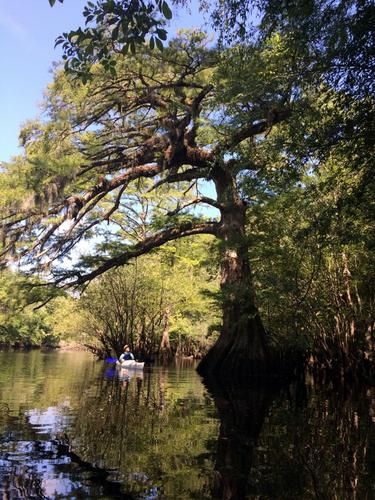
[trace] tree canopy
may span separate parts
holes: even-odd
[[[239,3],[233,0],[215,1],[208,2],[200,0],[200,11],[211,19],[211,25],[218,33],[222,44],[229,46],[239,42],[256,43],[275,34],[281,35],[296,57],[306,59],[305,78],[308,74],[318,82],[322,74],[330,84],[360,94],[373,93],[374,55],[374,36],[373,27],[375,14],[371,0],[330,1],[326,0],[296,0],[292,2],[281,2],[270,0],[249,0]],[[91,67],[99,61],[113,75],[116,71],[116,53],[126,54],[129,50],[134,53],[139,45],[144,44],[147,38],[150,48],[163,49],[163,43],[167,38],[166,20],[172,19],[172,11],[164,0],[144,2],[137,0],[99,0],[95,2],[88,2],[84,9],[85,27],[65,33],[57,38],[56,44],[62,44],[66,69],[86,80],[90,75]],[[190,5],[188,1],[174,0],[175,9]],[[49,0],[50,4],[54,4],[56,0]]]
[[[94,26],[62,37],[67,72],[56,67],[54,80],[46,92],[44,121],[30,121],[20,133],[25,154],[4,166],[0,174],[2,217],[2,257],[4,266],[13,253],[31,273],[44,272],[59,287],[84,285],[108,271],[175,240],[195,235],[210,235],[218,240],[223,318],[220,337],[204,362],[212,367],[234,368],[251,364],[256,370],[270,360],[271,339],[260,318],[255,293],[271,305],[266,288],[278,278],[279,290],[298,328],[304,329],[297,319],[320,305],[320,319],[310,323],[322,350],[341,359],[366,358],[371,347],[363,332],[371,330],[371,304],[363,308],[363,299],[353,301],[352,273],[363,277],[371,250],[372,179],[374,98],[372,85],[373,55],[369,41],[371,6],[366,2],[295,2],[286,6],[271,2],[246,3],[241,7],[228,1],[222,4],[230,14],[224,17],[221,7],[212,6],[216,25],[223,20],[221,45],[213,46],[200,31],[183,31],[161,51],[161,44],[167,33],[158,31],[157,24],[147,25],[153,15],[137,18],[134,25],[124,24],[130,11],[114,11],[137,6],[123,2],[103,1],[89,4],[85,19]],[[354,219],[357,212],[366,246],[361,248],[346,235]],[[266,252],[254,243],[264,242],[277,262],[270,275],[264,265]],[[286,267],[304,263],[292,281]],[[315,277],[325,280],[324,291],[317,298]],[[289,242],[283,259],[281,247],[274,244],[272,238]],[[351,261],[350,249],[365,256],[361,263]],[[266,314],[260,305],[269,325],[275,324],[277,314]],[[143,43],[154,29],[159,42]],[[275,228],[279,210],[287,216]],[[317,192],[322,198],[318,206],[313,202]],[[308,259],[306,247],[318,255]],[[163,6],[151,12],[170,13]],[[248,17],[252,8],[256,8],[256,17]],[[254,282],[250,265],[254,263]]]
[[[262,58],[275,65],[281,65],[281,56],[275,39],[275,50],[271,47],[256,55],[251,51],[237,54],[237,50],[223,63],[215,50],[207,48],[204,35],[192,32],[183,34],[162,53],[145,50],[120,61],[123,70],[115,78],[98,68],[94,80],[86,85],[73,81],[62,72],[57,70],[55,81],[47,91],[46,110],[50,119],[44,123],[31,122],[20,132],[26,155],[7,166],[1,177],[9,184],[9,194],[12,198],[2,226],[7,242],[4,250],[14,249],[34,271],[38,265],[46,266],[67,255],[82,238],[92,236],[95,228],[101,231],[103,241],[98,245],[95,257],[86,257],[69,272],[52,267],[56,281],[79,284],[173,239],[194,234],[216,234],[220,228],[220,221],[188,212],[188,208],[203,204],[224,210],[225,199],[218,201],[201,193],[200,179],[211,180],[215,178],[215,162],[219,162],[238,176],[239,188],[242,182],[242,173],[250,172],[254,167],[242,154],[252,142],[256,147],[263,142],[252,138],[259,137],[288,116],[293,94],[293,82],[270,82],[268,88],[260,85],[264,75]],[[238,93],[238,82],[230,73],[231,57],[238,59],[244,55],[248,57],[247,70],[253,72],[252,84]],[[11,190],[12,181],[23,185],[18,200]],[[93,270],[85,272],[89,265]]]

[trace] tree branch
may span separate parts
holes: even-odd
[[[74,270],[65,276],[57,280],[56,284],[61,283],[71,276],[79,276],[76,280],[66,283],[64,287],[76,286],[81,285],[92,280],[109,270],[126,264],[129,260],[147,253],[163,245],[168,242],[184,237],[200,234],[208,234],[217,235],[218,223],[214,222],[195,224],[188,222],[177,227],[169,228],[147,238],[135,245],[126,252],[116,257],[110,258],[93,271],[85,275],[81,275]]]
[[[207,204],[216,208],[220,210],[221,209],[223,208],[223,205],[217,202],[217,201],[207,197],[201,197],[193,200],[192,201],[181,206],[177,206],[175,210],[169,211],[167,213],[168,216],[173,216],[177,214],[186,208],[190,206],[195,205],[201,203]]]
[[[291,114],[291,111],[287,109],[281,111],[275,110],[270,110],[267,119],[263,119],[252,123],[245,126],[240,129],[234,134],[226,141],[220,142],[218,146],[214,150],[213,154],[217,153],[220,151],[226,151],[230,150],[235,147],[239,144],[244,140],[248,138],[253,137],[260,134],[265,132],[269,129],[274,125],[281,122],[286,120]]]
[[[156,189],[162,185],[168,183],[187,181],[189,181],[201,178],[207,178],[207,171],[203,169],[194,168],[183,172],[172,174],[170,174],[164,178],[155,183],[147,192],[150,192]]]

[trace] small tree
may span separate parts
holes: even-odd
[[[46,309],[35,311],[33,309],[36,303],[43,304],[47,298],[45,289],[31,289],[26,276],[16,271],[5,270],[0,272],[0,344],[25,347],[26,346],[56,345],[59,341],[59,337],[53,330],[50,315],[52,311],[51,305]]]
[[[88,340],[87,345],[95,352],[100,355],[110,356],[114,351],[118,357],[123,351],[123,346],[128,343],[138,355],[150,355],[157,352],[163,317],[163,297],[161,288],[142,263],[135,262],[134,265],[116,272],[112,271],[101,277],[93,283],[81,297],[80,306],[87,319],[86,333]]]
[[[114,352],[118,356],[122,353],[124,344],[129,344],[138,357],[151,357],[159,355],[161,359],[168,360],[181,349],[182,345],[176,345],[175,339],[183,327],[187,338],[187,343],[197,343],[195,333],[198,328],[200,341],[203,346],[205,333],[196,323],[213,319],[211,300],[201,295],[201,291],[209,286],[216,290],[216,280],[212,283],[206,283],[207,276],[200,261],[192,262],[192,256],[198,257],[204,255],[205,243],[200,237],[195,237],[192,242],[190,256],[186,255],[186,250],[180,242],[176,245],[168,244],[160,254],[136,259],[129,265],[116,271],[112,270],[91,283],[76,303],[85,321],[80,321],[85,338],[85,344],[97,354],[107,356]],[[167,263],[171,256],[177,261],[175,264]],[[169,335],[170,331],[173,337],[171,343]]]

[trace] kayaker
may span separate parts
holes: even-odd
[[[120,356],[119,360],[120,362],[124,361],[133,360],[135,359],[133,354],[130,352],[130,348],[129,345],[125,345],[123,349],[124,351]]]

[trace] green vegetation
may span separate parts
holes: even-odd
[[[32,310],[36,302],[43,301],[43,294],[36,288],[30,289],[29,283],[26,277],[19,273],[8,271],[3,271],[0,275],[0,344],[20,346],[42,345],[51,346],[56,345],[58,339],[54,334],[51,324],[52,310],[50,306],[36,311]]]
[[[97,354],[109,356],[113,353],[120,355],[125,344],[129,344],[134,352],[143,359],[157,354],[166,361],[175,355],[200,357],[207,349],[208,343],[206,336],[208,328],[215,323],[217,310],[208,294],[213,294],[217,288],[216,280],[208,273],[206,264],[203,259],[207,259],[207,247],[209,243],[203,236],[188,242],[179,242],[175,245],[167,244],[159,254],[135,259],[130,265],[115,271],[110,271],[93,282],[82,295],[78,304],[83,321],[81,334],[85,336],[85,344]]]
[[[297,186],[280,195],[266,196],[264,206],[254,208],[254,213],[249,218],[249,224],[253,223],[254,235],[251,256],[256,265],[255,278],[263,317],[270,332],[279,332],[273,338],[276,343],[292,346],[311,355],[309,362],[315,366],[323,367],[337,375],[365,372],[373,362],[374,356],[374,223],[373,204],[370,192],[374,187],[367,184],[359,195],[357,189],[363,180],[361,172],[352,172],[349,162],[322,167],[317,175],[306,176],[303,187]]]
[[[42,287],[30,287],[28,277],[16,272],[4,271],[0,274],[1,306],[1,344],[25,347],[32,346],[56,346],[61,340],[65,343],[80,343],[101,357],[121,354],[124,343],[128,343],[140,358],[158,355],[166,361],[175,355],[200,357],[206,352],[209,345],[207,334],[219,321],[217,308],[214,299],[218,286],[216,274],[207,260],[211,243],[203,236],[194,238],[188,245],[181,242],[166,245],[160,253],[147,258],[136,259],[128,266],[108,273],[94,281],[79,297],[68,294],[61,294],[43,307],[38,308],[48,297],[49,291]]]
[[[0,175],[0,205],[2,209],[2,255],[15,254],[29,274],[38,273],[57,288],[73,287],[77,293],[59,305],[75,309],[85,342],[103,353],[118,352],[126,341],[142,354],[201,354],[207,350],[206,331],[220,334],[200,365],[203,372],[257,372],[278,369],[276,360],[301,359],[345,377],[367,371],[373,363],[374,309],[374,180],[372,175],[374,126],[373,57],[369,44],[372,11],[368,2],[294,2],[287,7],[271,1],[256,2],[258,29],[252,33],[250,14],[255,4],[246,1],[241,8],[229,0],[223,3],[230,15],[220,15],[221,6],[210,5],[215,26],[221,26],[222,44],[214,48],[200,31],[183,31],[162,50],[154,50],[167,36],[154,16],[171,17],[165,2],[152,4],[147,13],[142,2],[133,5],[118,1],[89,3],[85,15],[89,28],[62,36],[67,71],[57,68],[45,99],[46,120],[29,122],[20,133],[24,154],[2,168]],[[217,305],[222,309],[222,321],[217,324]],[[135,16],[135,24],[127,24],[130,14]],[[147,35],[154,41],[144,45]],[[220,273],[220,292],[216,284]]]

